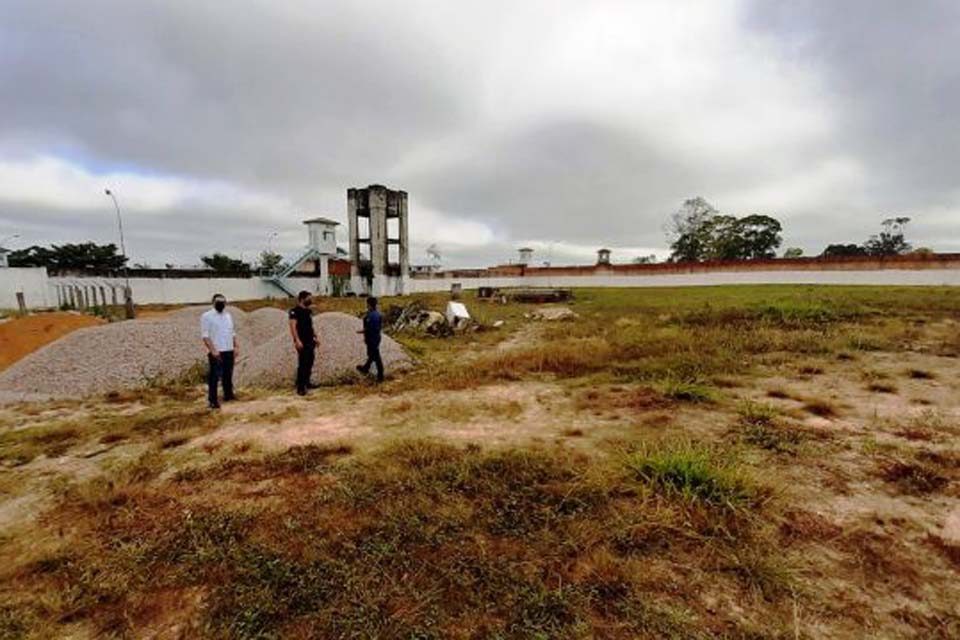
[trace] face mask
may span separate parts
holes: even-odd
[[[308,299],[303,302],[304,307],[306,307],[308,308],[312,306],[312,300],[310,299]]]
[[[225,301],[217,301],[214,303],[214,307],[217,312],[223,312],[223,309],[224,311],[226,305]]]

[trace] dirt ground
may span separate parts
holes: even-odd
[[[725,451],[773,494],[764,516],[776,533],[776,570],[764,562],[738,569],[762,585],[784,581],[783,595],[684,591],[692,568],[649,557],[649,580],[661,570],[658,597],[680,598],[687,613],[713,632],[669,637],[715,637],[714,619],[755,633],[722,637],[875,638],[953,638],[960,632],[960,367],[956,319],[940,317],[899,326],[877,325],[890,342],[852,350],[854,324],[829,337],[843,348],[807,344],[809,330],[798,330],[796,352],[777,350],[751,356],[756,366],[720,368],[702,387],[676,389],[665,383],[605,373],[562,375],[565,362],[546,362],[532,374],[508,371],[495,380],[461,385],[432,376],[455,378],[452,368],[430,374],[430,362],[423,363],[418,385],[401,378],[381,387],[363,384],[320,389],[305,399],[284,391],[246,390],[209,424],[198,426],[202,390],[190,389],[180,396],[145,399],[134,394],[112,400],[0,407],[0,425],[9,430],[37,430],[39,452],[6,449],[0,485],[0,558],[41,558],[59,547],[58,536],[42,515],[57,505],[66,486],[81,486],[97,478],[117,478],[117,470],[135,465],[147,483],[162,487],[191,470],[214,468],[238,457],[249,460],[307,446],[342,447],[358,458],[394,443],[426,438],[486,449],[572,451],[600,459],[615,459],[627,452],[665,442],[694,442]],[[515,316],[507,330],[466,347],[456,360],[505,367],[537,356],[535,349],[597,331],[575,323],[551,326],[526,322]],[[277,487],[260,481],[233,485],[189,485],[189,504],[275,504]],[[154,435],[137,425],[128,433],[115,425],[161,409],[177,417]],[[159,637],[182,637],[182,621],[168,612],[142,623]],[[707,329],[700,332],[686,352],[694,359],[706,358]],[[77,637],[94,637],[93,627],[71,625]],[[160,455],[163,464],[149,474],[140,468]],[[179,594],[203,599],[194,587]],[[608,631],[597,637],[622,637]]]
[[[20,359],[47,344],[77,329],[104,323],[104,320],[89,315],[67,312],[54,312],[37,314],[10,319],[0,324],[0,370],[5,369]]]

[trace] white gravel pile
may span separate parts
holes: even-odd
[[[0,401],[25,399],[80,397],[178,379],[204,360],[205,351],[200,340],[200,315],[209,307],[192,307],[160,316],[79,329],[41,348],[0,373]],[[290,339],[286,312],[269,307],[250,313],[231,307],[241,351],[235,379],[239,385],[284,386],[293,384],[296,357]],[[366,357],[362,337],[356,333],[363,325],[359,319],[340,313],[327,313],[313,318],[321,339],[314,370],[314,381],[331,380],[351,370]],[[396,342],[384,335],[382,351],[388,369],[410,362]]]
[[[276,337],[279,332],[289,336],[287,312],[276,308],[268,307],[256,310],[246,315],[243,326],[239,331],[240,336],[249,340],[251,347],[255,348]],[[246,345],[241,344],[241,348]]]
[[[313,381],[317,383],[333,381],[351,372],[367,358],[362,336],[357,333],[362,329],[362,320],[343,313],[329,312],[314,316],[314,326],[320,341],[313,370]],[[294,383],[296,368],[296,353],[289,335],[285,334],[277,336],[250,351],[248,357],[242,358],[237,370],[236,380],[239,385],[266,387],[288,386]],[[381,345],[381,355],[388,372],[405,369],[410,364],[410,360],[398,343],[384,334]]]

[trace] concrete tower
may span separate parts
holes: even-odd
[[[403,295],[403,283],[409,272],[407,192],[391,190],[381,185],[371,185],[366,188],[348,188],[348,217],[350,241],[351,285],[354,292],[375,295]]]

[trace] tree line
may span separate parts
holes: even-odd
[[[52,271],[119,271],[128,266],[128,258],[120,254],[116,245],[111,243],[101,245],[93,242],[53,244],[48,247],[34,245],[29,247],[11,252],[8,256],[8,264],[12,267],[45,267]],[[200,257],[201,263],[215,273],[249,274],[256,272],[263,274],[273,273],[282,268],[283,259],[281,255],[267,250],[260,254],[256,267],[248,262],[217,252]],[[150,268],[141,264],[133,264],[132,268]],[[168,264],[164,267],[171,270],[174,265]]]
[[[668,262],[698,262],[712,260],[750,260],[764,258],[775,258],[782,243],[782,225],[776,218],[763,214],[753,214],[740,217],[721,213],[701,196],[686,200],[678,211],[671,216],[667,231],[671,252]],[[819,255],[825,257],[850,256],[890,256],[908,253],[912,248],[905,238],[905,227],[911,218],[900,216],[883,220],[879,234],[870,236],[863,244],[829,244]],[[787,248],[782,257],[793,258],[803,256],[803,251],[798,248]]]

